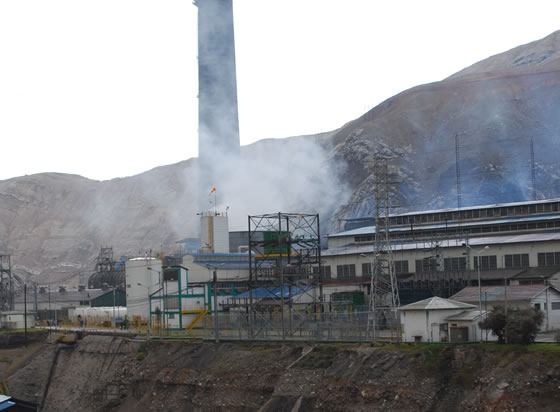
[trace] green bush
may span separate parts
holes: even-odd
[[[521,344],[526,345],[533,343],[537,333],[545,317],[541,311],[532,309],[509,309],[507,316],[503,307],[497,307],[482,321],[478,323],[482,329],[490,329],[498,338],[498,343],[505,343],[506,341],[511,344]]]

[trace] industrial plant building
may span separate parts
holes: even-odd
[[[553,285],[560,285],[560,199],[501,204],[455,209],[447,209],[390,215],[390,237],[395,270],[403,303],[408,303],[434,295],[449,297],[464,287],[477,285],[479,273],[482,285],[518,285],[548,282]],[[367,283],[371,273],[372,247],[376,226],[369,226],[328,235],[328,249],[322,252],[325,277],[354,283],[358,286]]]

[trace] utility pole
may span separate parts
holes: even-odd
[[[50,286],[51,285],[47,285],[48,291],[48,304],[49,312],[48,314],[49,322],[51,325],[52,327],[52,320],[51,303]]]
[[[26,345],[27,343],[27,285],[25,282],[24,287],[24,341]]]
[[[116,326],[115,309],[115,288],[113,285],[113,317],[114,333],[116,333]]]
[[[537,200],[536,185],[536,174],[535,163],[534,146],[533,139],[531,136],[530,143],[530,153],[531,171],[532,193],[532,200]]]
[[[217,291],[217,270],[215,267],[213,270],[213,284],[214,306],[214,316],[215,338],[215,342],[219,344],[219,337],[218,312]]]

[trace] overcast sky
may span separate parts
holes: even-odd
[[[99,180],[132,175],[157,167],[197,156],[197,110],[196,9],[191,0],[67,0],[0,0],[0,179],[42,172],[72,173]],[[560,28],[558,1],[474,0],[465,1],[297,0],[234,0],[234,8],[241,143],[246,144],[265,138],[275,138],[326,131],[340,127],[391,96],[416,85],[440,80],[459,70],[489,56],[541,38]]]

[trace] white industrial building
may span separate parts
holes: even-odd
[[[391,246],[402,302],[413,302],[422,298],[418,292],[423,291],[425,297],[434,295],[449,296],[465,287],[477,285],[479,273],[482,285],[545,283],[560,286],[560,199],[547,200],[417,212],[390,216]],[[325,278],[338,281],[342,279],[357,284],[363,283],[360,278],[370,278],[376,226],[367,226],[328,235],[328,249],[321,252]]]
[[[455,342],[480,341],[487,333],[479,328],[478,323],[484,315],[479,312],[474,305],[438,297],[432,297],[427,299],[403,306],[399,309],[401,318],[402,334],[404,342]]]
[[[491,311],[494,307],[499,306],[511,308],[526,309],[530,308],[543,311],[544,318],[541,329],[546,331],[554,329],[560,329],[560,292],[552,286],[540,284],[534,284],[530,285],[512,285],[482,286],[480,296],[478,287],[467,287],[462,290],[451,297],[451,299],[466,303],[477,305],[481,305],[483,310]]]
[[[30,328],[34,327],[35,323],[35,313],[33,312],[8,311],[3,311],[5,312],[0,312],[0,328],[5,329],[24,329],[25,327]],[[27,324],[26,321],[26,317],[27,319]]]

